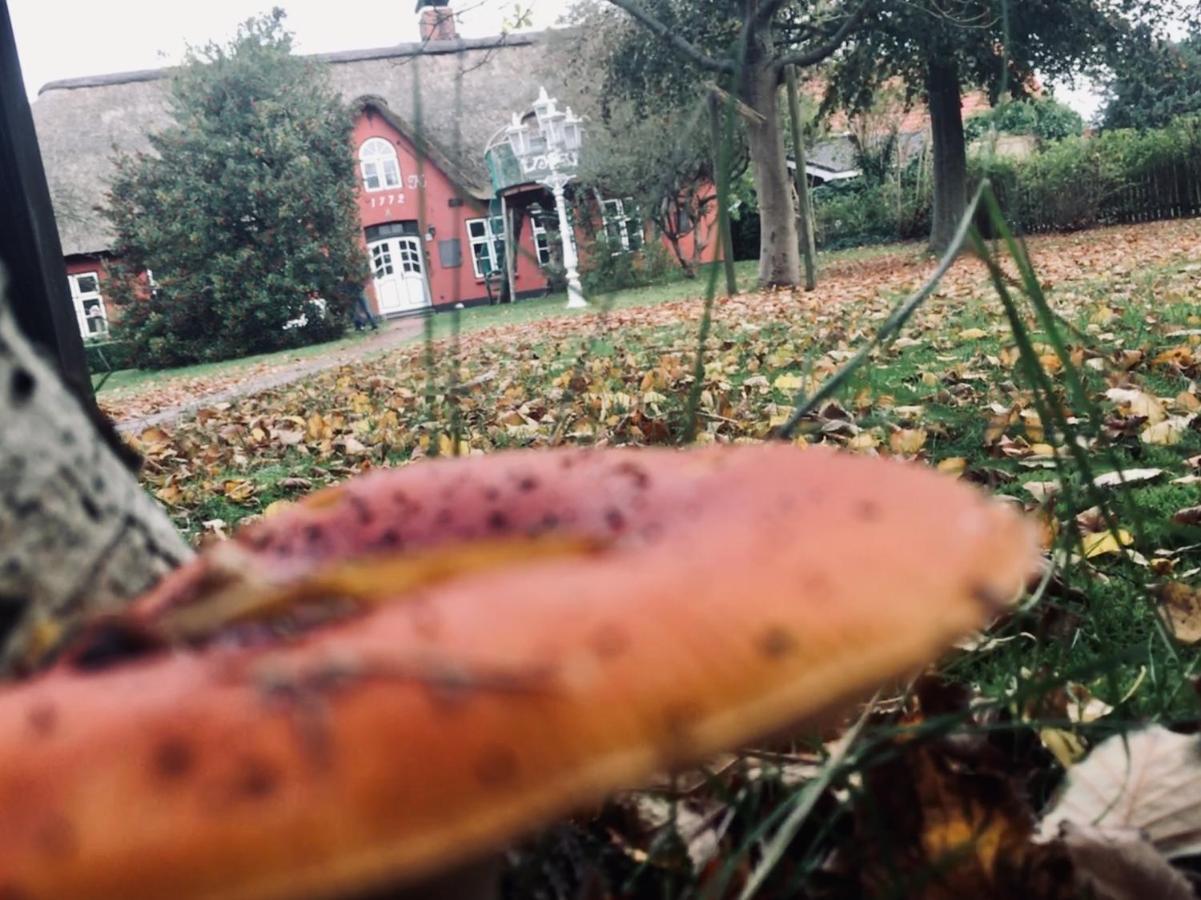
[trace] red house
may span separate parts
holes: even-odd
[[[553,94],[568,90],[570,43],[553,32],[508,35],[482,39],[459,39],[449,8],[419,2],[423,41],[374,49],[320,55],[334,87],[355,110],[352,149],[358,161],[360,217],[364,244],[374,276],[366,291],[380,314],[391,317],[488,302],[501,292],[517,298],[540,295],[548,291],[548,270],[559,258],[550,233],[554,207],[548,191],[535,184],[506,184],[495,190],[484,151],[514,114],[527,111],[543,85]],[[43,86],[32,108],[64,250],[79,326],[85,337],[105,334],[109,312],[104,303],[105,260],[110,256],[114,236],[98,209],[113,171],[114,151],[135,152],[149,148],[148,135],[168,125],[165,99],[168,70],[149,70],[58,81]],[[592,234],[603,228],[608,235],[607,252],[640,251],[648,231],[627,199],[595,195],[574,236],[582,256],[587,257]],[[713,258],[711,217],[696,224],[690,238],[704,241],[703,260]]]

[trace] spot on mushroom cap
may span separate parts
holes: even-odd
[[[289,643],[156,656],[90,674],[61,669],[0,696],[0,809],[0,878],[33,896],[253,898],[328,896],[428,874],[667,767],[684,764],[837,709],[922,666],[995,613],[995,603],[1016,595],[1038,555],[1031,530],[1017,515],[971,488],[916,466],[775,445],[689,451],[563,451],[513,454],[422,464],[361,479],[250,534],[237,545],[251,560],[276,560],[276,577],[305,579],[354,557],[369,565],[382,551],[364,548],[378,529],[395,529],[404,555],[468,540],[457,527],[486,538],[495,503],[518,534],[554,515],[556,534],[609,541],[602,552],[519,560],[434,583]],[[142,620],[203,597],[216,572],[206,555],[140,606]],[[46,821],[69,822],[72,853],[51,861],[35,852]],[[332,540],[307,556],[275,557],[270,545],[294,540],[314,523]],[[53,731],[30,729],[31,711],[51,706],[56,712]],[[439,525],[449,484],[459,484],[453,526]],[[111,797],[121,797],[122,820],[113,821]]]

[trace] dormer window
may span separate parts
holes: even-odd
[[[397,155],[395,149],[391,143],[381,138],[370,138],[361,145],[359,152],[360,165],[365,191],[378,191],[401,186],[401,177]]]

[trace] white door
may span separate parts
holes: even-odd
[[[382,239],[371,243],[369,247],[371,255],[376,293],[381,314],[411,311],[424,308],[430,305],[423,271],[421,245],[418,237],[402,236]]]

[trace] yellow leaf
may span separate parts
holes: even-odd
[[[1118,554],[1122,552],[1122,548],[1133,543],[1133,537],[1129,532],[1120,528],[1117,533],[1108,531],[1091,534],[1087,534],[1082,537],[1083,557],[1089,559],[1104,555]]]
[[[1023,426],[1027,439],[1033,443],[1036,443],[1045,441],[1045,431],[1038,413],[1034,410],[1024,410],[1021,414],[1021,418]]]
[[[851,438],[846,445],[848,449],[859,452],[864,452],[873,450],[879,446],[879,440],[876,435],[867,431],[863,431]]]
[[[1052,728],[1044,728],[1039,730],[1039,738],[1046,748],[1065,769],[1077,763],[1087,755],[1087,747],[1079,736],[1072,732],[1064,729]]]
[[[1013,410],[1008,409],[1001,412],[993,412],[988,419],[985,431],[984,442],[986,446],[994,445],[1001,439],[1011,422],[1013,415]]]
[[[294,505],[292,501],[282,499],[278,499],[267,505],[263,512],[263,517],[270,517],[275,515],[284,510],[289,508]]]
[[[979,328],[969,328],[960,332],[959,336],[960,340],[969,341],[979,340],[988,336],[988,332]]]
[[[786,392],[795,392],[800,390],[803,384],[803,379],[799,376],[792,374],[782,374],[776,378],[772,384],[773,388]]]
[[[245,480],[227,480],[224,484],[223,488],[225,496],[234,502],[244,502],[252,497],[256,491],[256,486],[252,482]]]
[[[894,453],[908,455],[915,454],[923,448],[927,440],[927,432],[923,429],[898,429],[889,436],[889,445]]]
[[[936,467],[938,471],[958,476],[965,472],[967,467],[967,459],[963,457],[950,457],[939,462]]]
[[[1047,353],[1039,357],[1039,362],[1044,371],[1050,374],[1057,374],[1062,368],[1062,363],[1059,357],[1052,353]]]
[[[1140,436],[1141,441],[1149,445],[1164,446],[1172,446],[1180,443],[1184,433],[1190,424],[1190,417],[1174,417],[1160,422],[1145,429]]]

